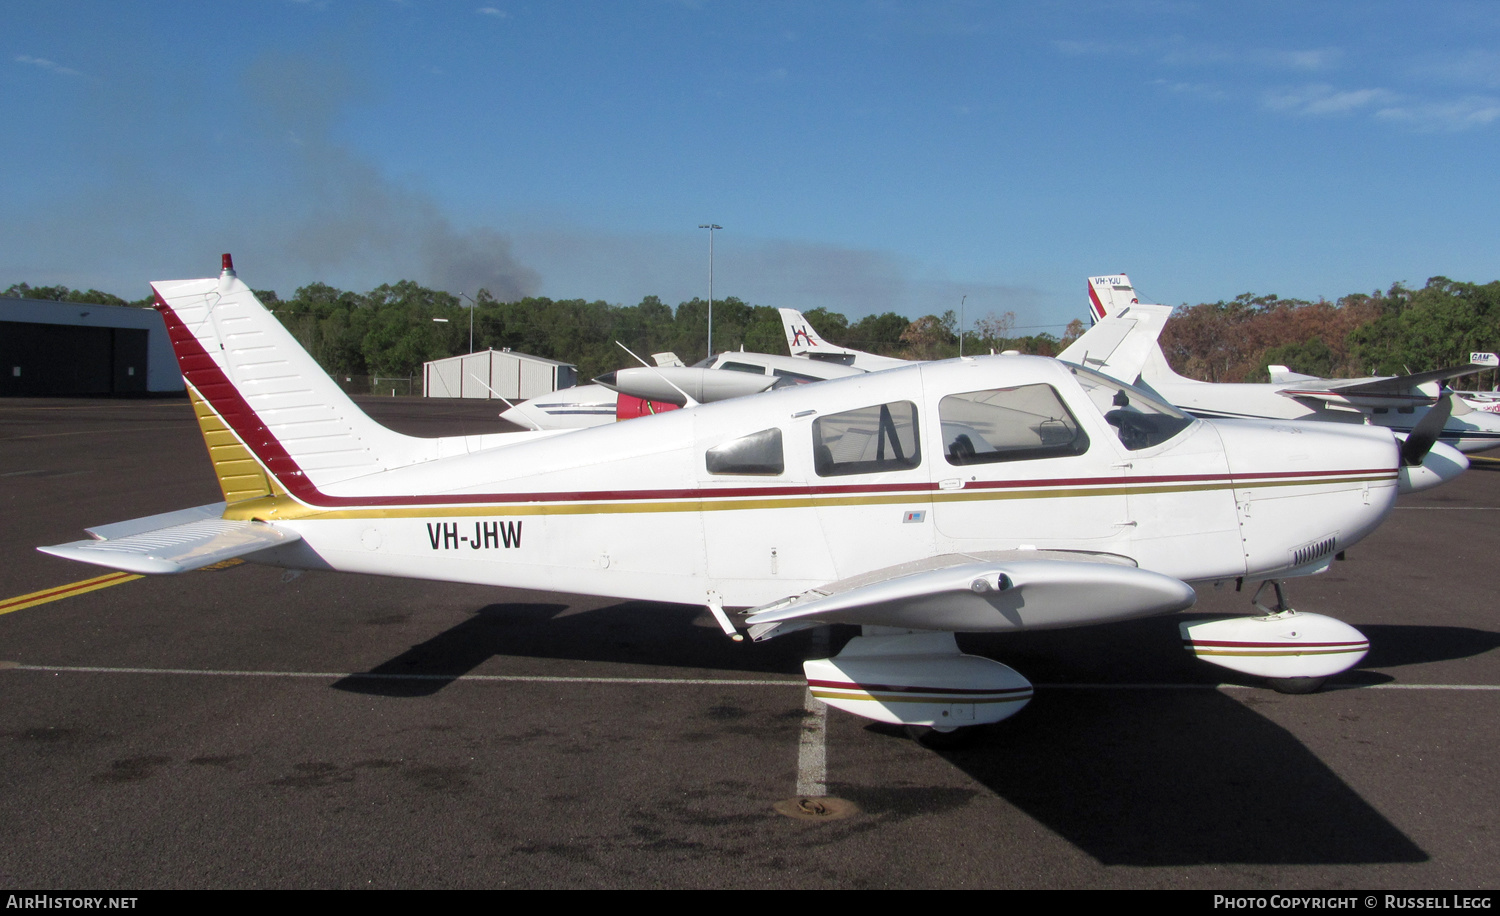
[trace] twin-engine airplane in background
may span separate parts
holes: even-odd
[[[141,573],[179,573],[233,557],[276,565],[704,605],[729,635],[762,640],[809,627],[843,622],[864,628],[834,657],[805,663],[811,693],[840,709],[913,729],[929,744],[1012,715],[1033,695],[1030,682],[1003,663],[961,653],[953,635],[1080,626],[1180,611],[1195,603],[1193,585],[1247,579],[1280,580],[1317,572],[1380,525],[1400,492],[1442,482],[1452,465],[1425,466],[1419,435],[1402,445],[1383,427],[1198,419],[1106,375],[1046,357],[982,356],[916,364],[757,394],[591,429],[423,439],[397,434],[364,416],[235,275],[227,254],[221,277],[152,284],[225,496],[222,503],[91,529],[92,539],[40,549],[58,556]],[[1186,643],[1204,659],[1302,691],[1358,662],[1368,645],[1356,630],[1331,618],[1293,611],[1279,602],[1260,616],[1184,624]]]
[[[1127,275],[1089,277],[1089,307],[1094,326],[1058,358],[1092,367],[1119,380],[1142,385],[1177,407],[1203,418],[1254,418],[1325,421],[1383,426],[1402,436],[1409,435],[1432,408],[1444,413],[1439,441],[1465,453],[1500,447],[1500,415],[1476,408],[1474,401],[1448,397],[1441,382],[1486,370],[1490,364],[1481,362],[1395,377],[1325,379],[1290,372],[1284,366],[1271,366],[1271,383],[1209,383],[1181,377],[1168,365],[1157,338],[1173,310],[1171,306],[1140,304]]]

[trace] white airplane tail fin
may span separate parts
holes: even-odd
[[[1128,275],[1121,274],[1088,278],[1090,314],[1091,322],[1095,323],[1128,307],[1139,302]]]
[[[235,274],[227,254],[222,275],[215,279],[153,282],[157,310],[162,314],[227,503],[287,493],[297,496],[323,486],[408,464],[430,449],[430,441],[398,434],[371,420],[345,394]]]
[[[816,330],[798,310],[786,308],[777,309],[781,316],[790,356],[810,356],[824,354],[832,355],[847,354],[855,352],[830,344],[820,336]]]

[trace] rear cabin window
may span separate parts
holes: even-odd
[[[920,465],[917,408],[913,402],[899,401],[825,416],[815,420],[812,426],[815,472],[823,477],[894,471],[915,468]]]
[[[763,375],[765,374],[765,368],[761,366],[757,365],[734,362],[725,362],[720,368],[724,370],[745,372]]]
[[[785,470],[782,435],[780,428],[772,428],[738,438],[709,449],[706,453],[706,469],[712,474],[751,475],[781,475]]]
[[[804,374],[782,369],[776,369],[772,372],[777,378],[785,382],[796,384],[803,384],[824,380],[820,377]]]
[[[949,464],[966,465],[1082,455],[1087,450],[1089,440],[1054,389],[1045,383],[1008,388],[983,390],[944,397],[939,405],[945,457]]]

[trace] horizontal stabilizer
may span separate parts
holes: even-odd
[[[984,559],[973,556],[950,555],[939,558],[949,564],[918,571],[896,566],[885,579],[873,573],[754,609],[746,619],[752,638],[762,639],[811,624],[839,623],[962,632],[994,632],[1076,626],[1175,612],[1191,606],[1197,598],[1191,587],[1177,579],[1106,558]]]
[[[254,521],[237,521],[203,517],[177,524],[141,530],[137,524],[168,516],[156,516],[97,528],[91,532],[132,532],[104,539],[86,540],[39,548],[42,552],[67,559],[143,574],[160,574],[185,572],[280,545],[293,543],[301,538],[296,533]]]
[[[1134,384],[1141,375],[1148,355],[1156,349],[1158,339],[1173,310],[1172,306],[1135,304],[1099,320],[1058,356],[1060,360],[1091,368],[1126,384]]]
[[[94,538],[98,540],[116,539],[205,519],[221,519],[226,508],[226,503],[219,502],[201,506],[84,529]]]

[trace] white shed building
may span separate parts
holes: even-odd
[[[523,400],[573,386],[576,382],[576,365],[505,350],[497,351],[492,349],[424,363],[423,395],[427,397],[450,398],[492,398],[496,396],[512,400]]]

